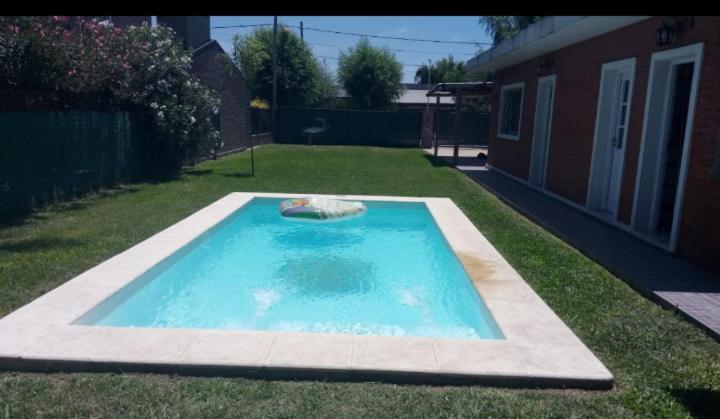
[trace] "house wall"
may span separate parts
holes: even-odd
[[[660,48],[655,44],[655,32],[664,20],[672,22],[672,16],[652,18],[553,52],[496,72],[492,103],[492,111],[488,160],[491,165],[523,179],[528,179],[538,78],[547,75],[556,74],[555,100],[547,167],[546,189],[585,207],[594,137],[595,123],[602,64],[635,56],[635,77],[618,214],[618,222],[629,224],[631,219],[651,58],[652,53],[699,42],[704,42],[701,74],[690,148],[689,167],[679,227],[679,238],[677,252],[680,256],[720,274],[720,178],[712,174],[713,158],[720,127],[720,16],[696,16],[694,27],[682,33],[674,45]],[[519,141],[503,139],[497,137],[498,112],[501,86],[521,81],[525,82]],[[553,65],[538,76],[535,66],[553,59]]]
[[[212,47],[194,56],[192,70],[204,84],[220,95],[221,102],[220,109],[220,126],[221,136],[224,144],[221,152],[246,149],[249,145],[251,132],[249,103],[250,101],[245,81],[239,73],[230,74],[220,56],[225,53],[218,47]]]
[[[150,26],[151,22],[151,16],[107,16],[111,21],[115,27],[141,26],[145,23]]]
[[[157,20],[158,24],[165,25],[171,27],[182,40],[185,48],[192,50],[202,45],[210,40],[210,16],[157,16]]]

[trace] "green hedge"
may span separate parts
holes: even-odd
[[[313,109],[279,108],[277,112],[278,125],[275,142],[296,144],[301,143],[306,143],[307,139],[301,134],[304,128],[318,125],[317,118],[324,118],[328,127],[326,134],[312,137],[313,144],[324,145],[360,145],[406,147],[419,147],[422,119],[421,111],[394,112],[326,109]]]
[[[486,113],[468,112],[462,112],[460,129],[461,133],[460,140],[460,144],[469,145],[480,145],[487,146],[490,126],[490,114]],[[453,144],[455,133],[455,112],[451,111],[436,111],[435,118],[437,136],[440,144]]]
[[[28,212],[36,207],[67,198],[77,196],[100,187],[110,186],[140,177],[141,172],[141,123],[138,115],[125,112],[64,111],[60,112],[0,112],[0,209],[0,217]]]

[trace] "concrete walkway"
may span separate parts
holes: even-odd
[[[476,158],[478,149],[460,153],[460,160],[457,168],[512,207],[570,244],[645,295],[663,306],[675,308],[685,317],[704,328],[714,338],[720,340],[720,279],[685,262],[666,252],[543,193],[498,172],[486,169],[483,159]],[[450,163],[452,149],[444,146],[438,156]]]

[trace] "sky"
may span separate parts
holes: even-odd
[[[461,41],[485,43],[481,45],[416,42],[388,39],[369,38],[371,45],[389,48],[403,65],[404,77],[403,82],[409,83],[414,81],[415,73],[419,65],[426,64],[430,59],[434,62],[451,54],[458,60],[466,61],[479,51],[488,48],[492,40],[485,32],[477,16],[443,16],[439,17],[405,16],[380,17],[376,16],[362,17],[358,16],[278,16],[278,23],[296,26],[302,21],[305,27],[304,38],[320,61],[325,63],[335,76],[339,54],[355,44],[361,37],[313,31],[308,28],[314,28],[383,36],[416,38],[445,41]],[[213,28],[218,26],[264,24],[272,24],[273,16],[211,16],[211,36],[219,42],[228,53],[232,53],[232,39],[235,34],[245,35],[250,33],[256,28]],[[289,28],[298,34],[299,29]]]

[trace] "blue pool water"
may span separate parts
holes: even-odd
[[[143,275],[81,318],[76,323],[112,326],[240,329],[390,335],[404,335],[472,339],[499,339],[502,335],[457,258],[450,248],[424,203],[366,202],[369,211],[362,217],[330,223],[312,223],[288,220],[278,214],[279,199],[255,198],[221,223]]]

